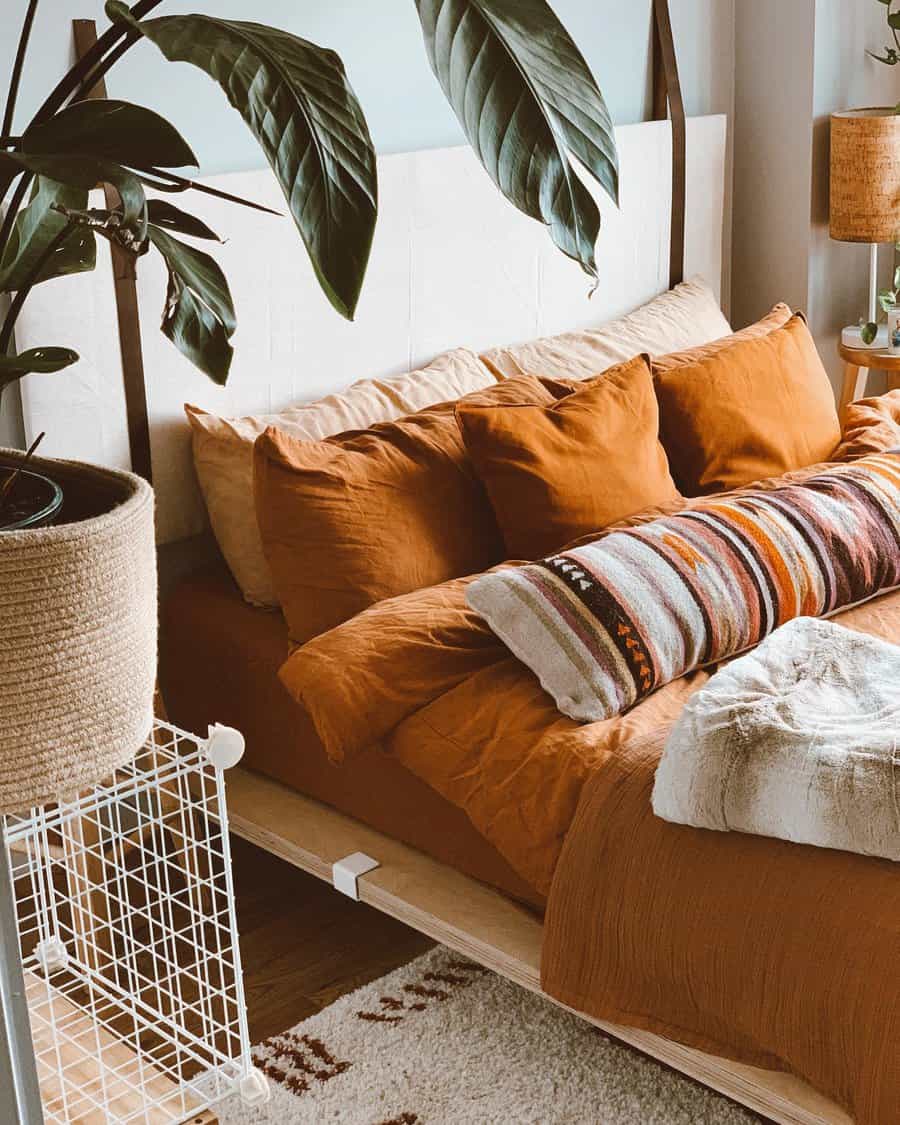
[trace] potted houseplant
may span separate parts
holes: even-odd
[[[365,119],[338,55],[307,40],[267,26],[204,15],[149,15],[163,0],[106,3],[110,26],[51,90],[31,121],[20,127],[14,114],[38,0],[28,0],[0,130],[0,293],[12,297],[0,324],[0,391],[29,373],[54,377],[79,359],[62,341],[18,353],[13,345],[16,320],[32,288],[50,279],[95,268],[96,238],[105,238],[131,257],[160,254],[169,276],[161,330],[198,369],[220,384],[228,378],[236,316],[227,280],[213,257],[196,244],[219,238],[202,220],[170,201],[188,191],[219,193],[183,174],[197,159],[175,126],[153,111],[130,102],[89,96],[106,74],[142,37],[152,41],[167,59],[196,65],[217,82],[253,132],[270,164],[326,297],[339,314],[352,320],[365,273],[377,212],[376,160]],[[20,452],[0,452],[0,810],[35,803],[103,776],[137,749],[149,729],[155,662],[155,567],[151,490],[140,478],[87,465],[24,459]],[[612,125],[601,94],[580,52],[544,0],[410,0],[420,19],[431,65],[483,166],[512,205],[545,224],[556,245],[595,278],[599,211],[573,168],[572,155],[616,200],[619,174]],[[101,182],[116,190],[117,205],[92,209],[87,193]],[[257,207],[253,201],[224,196],[236,204]]]

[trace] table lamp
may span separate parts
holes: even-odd
[[[870,245],[868,321],[876,323],[878,311],[877,255],[879,243],[896,242],[900,234],[900,117],[891,108],[866,108],[839,112],[831,115],[830,194],[830,236],[837,241],[866,243]],[[875,340],[865,344],[859,325],[843,329],[842,341],[846,347],[865,348],[884,348],[887,343],[887,330],[880,330]]]

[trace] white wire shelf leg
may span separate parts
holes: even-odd
[[[8,1058],[11,1080],[0,1083],[0,1120],[15,1125],[43,1125],[44,1120],[30,1025],[20,951],[10,852],[7,844],[5,820],[0,816],[0,1055]]]

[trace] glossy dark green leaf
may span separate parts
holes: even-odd
[[[142,240],[146,232],[146,200],[142,184],[136,175],[112,161],[69,153],[40,155],[17,153],[0,153],[0,174],[8,163],[66,185],[88,191],[103,183],[109,183],[117,189],[122,201],[124,223],[137,231]]]
[[[112,160],[121,164],[143,167],[150,165],[177,167],[197,164],[196,156],[177,130],[164,118],[150,109],[124,101],[113,99],[91,99],[71,103],[47,120],[28,128],[22,136],[20,148],[25,153],[44,155],[71,152]]]
[[[30,349],[17,355],[0,355],[0,387],[30,373],[51,373],[59,371],[77,362],[79,358],[78,354],[69,348],[50,346]]]
[[[353,318],[368,260],[377,210],[376,159],[364,117],[337,55],[301,38],[258,24],[198,15],[168,16],[135,23],[122,3],[109,3],[106,10],[112,19],[128,21],[154,42],[168,59],[190,62],[217,81],[257,138],[278,179],[324,292],[341,315]]]
[[[177,281],[171,280],[166,310],[161,327],[163,332],[186,358],[218,384],[225,385],[234,353],[227,333],[221,322],[210,309],[196,298],[191,290],[179,285]]]
[[[545,0],[416,0],[430,62],[475,152],[499,189],[520,211],[545,223],[557,247],[580,263],[587,273],[596,277],[594,249],[601,219],[595,202],[574,171],[569,154],[574,155],[617,203],[618,199],[618,159],[612,124],[605,102],[582,55]]]
[[[151,168],[136,173],[143,184],[160,191],[177,194],[191,190],[269,214],[278,216],[282,213],[258,203],[212,187],[199,181],[187,179],[161,169]]]
[[[176,207],[165,200],[151,199],[148,203],[148,221],[153,225],[197,238],[220,241],[219,236],[206,224],[198,218]]]
[[[160,228],[151,225],[148,229],[149,239],[165,259],[169,275],[166,303],[162,321],[162,330],[187,358],[217,382],[225,383],[233,350],[228,342],[236,327],[236,318],[228,283],[221,269],[211,256],[176,239]]]
[[[0,292],[9,292],[20,288],[30,277],[40,258],[66,224],[66,219],[51,207],[57,203],[74,211],[87,207],[87,191],[70,187],[39,176],[35,182],[30,201],[18,214],[0,262]],[[76,226],[42,267],[35,283],[61,276],[92,270],[96,263],[96,245],[93,232],[83,226]]]
[[[147,230],[150,240],[163,256],[170,273],[176,277],[184,287],[190,289],[218,317],[230,337],[236,326],[236,318],[227,279],[216,261],[208,254],[178,240],[160,228],[152,226]]]

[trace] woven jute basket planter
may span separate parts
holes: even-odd
[[[17,812],[78,793],[105,778],[133,757],[150,732],[156,664],[157,595],[152,488],[137,476],[85,464],[33,458],[28,468],[52,478],[63,488],[65,498],[60,522],[55,526],[19,531],[0,531],[0,813]],[[16,464],[16,453],[0,449],[0,466]]]

